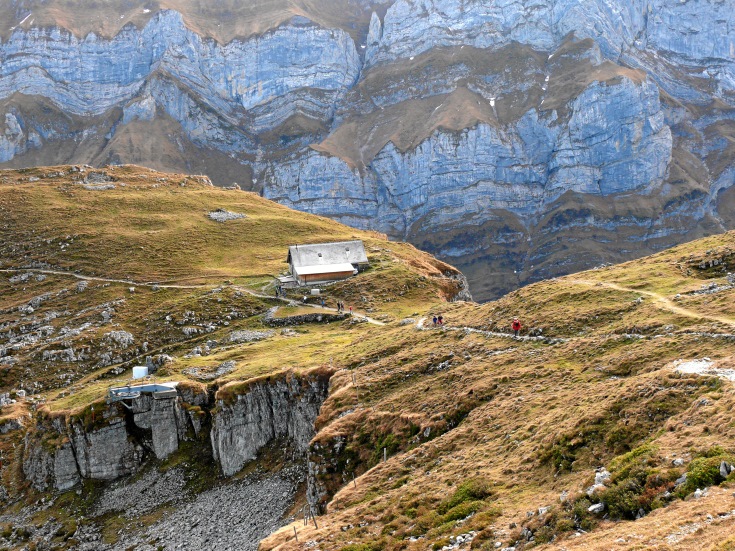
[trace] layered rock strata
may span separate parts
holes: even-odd
[[[94,416],[91,409],[81,416],[68,419],[60,417],[40,423],[26,435],[23,469],[26,478],[39,490],[49,489],[66,490],[86,479],[111,480],[133,473],[150,458],[165,459],[178,450],[181,441],[199,438],[200,446],[212,446],[213,455],[225,476],[231,476],[256,457],[259,450],[275,439],[285,439],[298,453],[305,453],[315,432],[314,423],[328,392],[329,374],[320,374],[303,378],[293,375],[251,383],[243,391],[232,395],[232,402],[218,399],[215,410],[206,391],[179,390],[176,396],[159,398],[145,395],[123,404],[118,403],[105,407]],[[209,438],[200,438],[204,431],[209,431]]]
[[[325,0],[296,11],[305,15],[241,26],[260,31],[219,41],[189,29],[180,13],[165,10],[143,16],[124,12],[140,26],[127,25],[111,38],[59,28],[33,27],[31,14],[18,10],[16,27],[0,47],[0,161],[9,166],[74,162],[140,162],[158,168],[208,172],[219,184],[237,183],[288,205],[410,241],[459,267],[468,276],[475,298],[485,299],[532,280],[645,254],[700,235],[730,228],[735,172],[735,16],[726,1],[666,2],[662,0],[518,0],[400,0],[355,2],[355,14],[335,13],[345,7]]]

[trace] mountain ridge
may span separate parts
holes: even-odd
[[[394,2],[300,3],[267,2],[242,9],[264,8],[261,23],[270,30],[218,43],[186,18],[196,12],[195,3],[181,3],[182,14],[149,6],[144,27],[127,27],[113,38],[79,39],[26,21],[2,42],[1,108],[0,159],[9,167],[70,162],[104,164],[134,162],[172,171],[207,172],[220,186],[235,183],[291,206],[411,241],[464,269],[478,298],[490,298],[537,279],[631,257],[731,227],[728,216],[733,167],[733,68],[729,50],[735,44],[722,3],[703,0],[681,4],[642,1],[622,7],[612,0],[598,0],[586,8],[574,0],[512,3],[490,11],[483,2]],[[551,222],[561,216],[556,201],[571,189],[587,207],[574,224],[584,228],[590,256],[569,256],[561,243],[577,236]],[[595,207],[599,193],[623,205],[629,192],[657,203],[647,229],[632,211],[612,213]],[[224,10],[229,26],[254,22],[228,4],[210,8]],[[162,160],[150,146],[153,133],[167,153]],[[452,244],[465,233],[479,245]],[[50,101],[51,111],[36,108]]]

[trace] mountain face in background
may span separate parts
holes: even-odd
[[[457,266],[467,275],[475,298],[487,299],[530,281],[641,255],[735,225],[735,13],[727,0],[484,0],[264,0],[244,6],[234,0],[164,0],[134,1],[10,0],[0,8],[0,167],[71,163],[138,163],[160,169],[205,173],[222,186],[234,182],[284,204],[409,241]]]

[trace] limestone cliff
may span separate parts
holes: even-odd
[[[240,392],[231,393],[232,403],[219,399],[213,409],[207,391],[193,391],[189,388],[180,389],[175,397],[158,398],[145,395],[125,403],[116,403],[103,407],[98,404],[96,416],[89,410],[69,418],[59,417],[40,421],[26,434],[23,467],[24,476],[39,490],[49,489],[66,490],[85,480],[111,480],[133,473],[152,457],[162,461],[178,450],[181,441],[196,439],[205,447],[211,443],[213,455],[225,476],[231,476],[256,457],[259,450],[275,439],[282,438],[300,453],[305,453],[315,432],[314,423],[328,391],[329,373],[301,377],[290,374],[275,379],[250,383]],[[205,438],[205,432],[209,432],[211,438]]]
[[[234,402],[228,403],[223,400],[217,402],[217,413],[213,416],[211,435],[212,448],[225,476],[230,476],[238,471],[249,461],[254,460],[259,449],[275,438],[286,438],[296,450],[303,453],[308,449],[309,443],[315,432],[314,425],[322,403],[327,398],[329,377],[318,377],[304,380],[294,377],[287,377],[279,380],[251,383],[247,392],[236,396]]]
[[[361,1],[347,7],[324,0],[287,12],[240,15],[245,19],[207,25],[172,10],[123,14],[124,27],[101,16],[100,32],[33,25],[33,10],[17,10],[14,29],[0,45],[0,158],[7,166],[69,162],[115,163],[138,162],[158,168],[208,172],[221,185],[234,181],[288,205],[413,242],[464,270],[476,298],[485,299],[528,281],[647,253],[702,234],[732,227],[730,189],[735,178],[735,16],[726,1],[603,0],[429,0]],[[39,21],[45,21],[45,7],[37,6]]]

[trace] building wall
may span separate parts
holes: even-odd
[[[314,283],[346,279],[353,276],[353,271],[347,272],[339,272],[319,274],[309,274],[297,277],[303,283]]]

